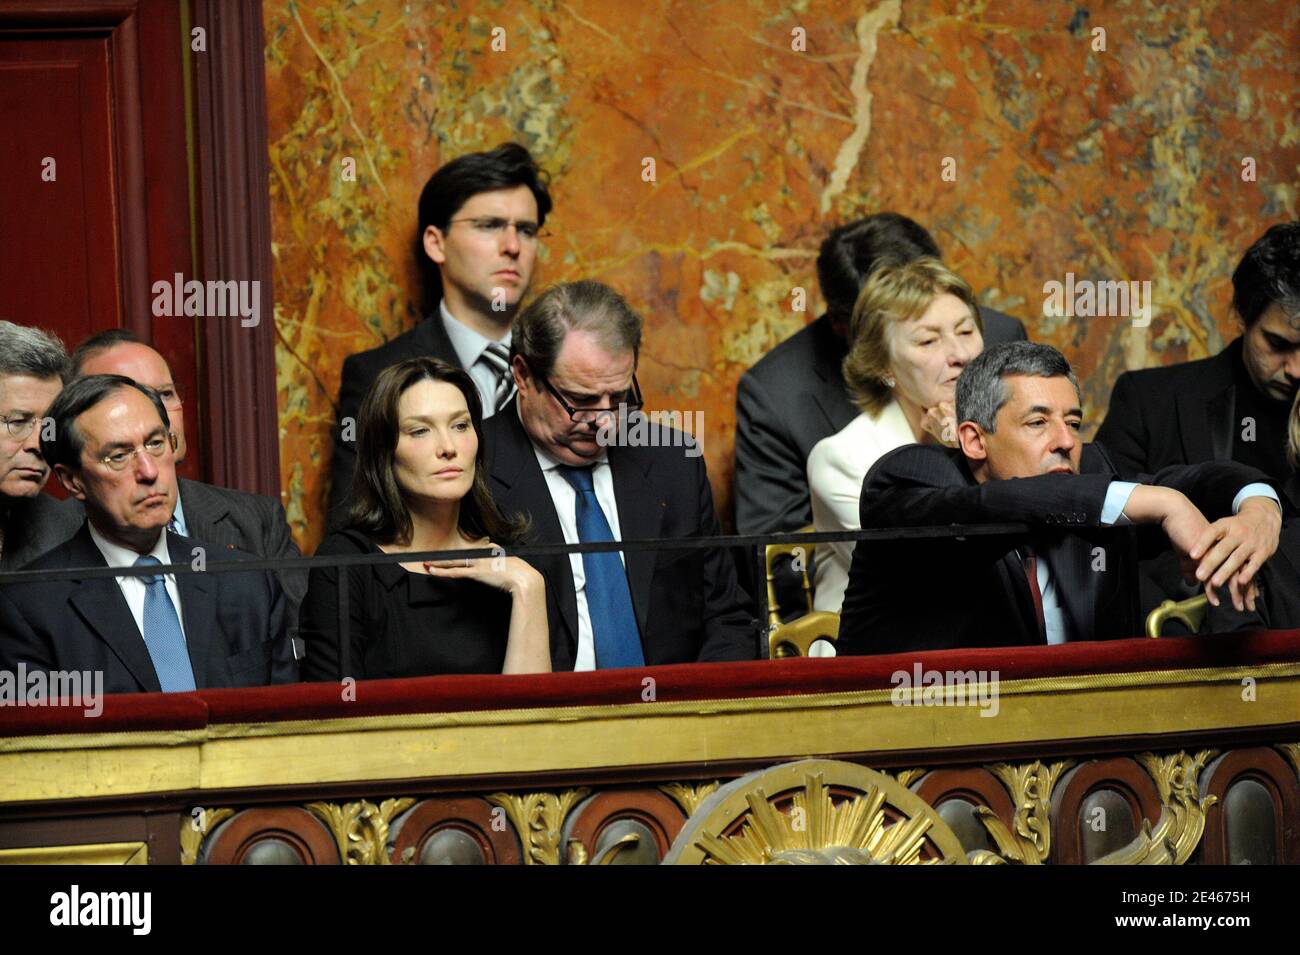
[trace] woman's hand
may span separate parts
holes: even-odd
[[[923,439],[925,443],[936,443],[950,447],[957,447],[957,423],[954,403],[950,401],[941,401],[938,405],[926,408],[920,424],[924,434]]]
[[[424,561],[423,565],[427,573],[433,576],[451,579],[460,578],[472,579],[504,591],[514,596],[523,597],[543,590],[543,578],[537,570],[520,558],[506,556],[503,550],[488,540],[477,546],[494,548],[498,552],[494,556],[483,558],[468,558],[438,561]]]

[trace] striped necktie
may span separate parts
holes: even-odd
[[[494,413],[502,410],[514,396],[515,386],[510,368],[508,347],[498,341],[489,344],[481,354],[481,359],[497,374],[498,378],[492,405]]]

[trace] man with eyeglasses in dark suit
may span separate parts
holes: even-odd
[[[531,521],[530,545],[658,539],[681,540],[720,533],[699,437],[655,425],[639,430],[646,440],[631,440],[639,426],[618,427],[620,420],[640,411],[641,399],[635,376],[643,321],[612,288],[586,281],[551,287],[519,314],[513,329],[512,368],[518,390],[514,405],[485,423],[490,492],[504,513],[524,513]],[[689,662],[755,659],[759,644],[759,624],[750,614],[730,556],[720,548],[594,553],[527,558],[546,578],[553,669],[587,670]]]
[[[47,410],[53,426],[42,434],[42,453],[68,492],[84,504],[87,520],[78,533],[29,565],[29,570],[47,572],[105,567],[146,569],[139,575],[36,580],[11,584],[0,590],[0,669],[29,672],[102,672],[104,693],[175,692],[214,687],[244,687],[296,681],[298,672],[287,629],[284,596],[273,574],[266,571],[150,575],[147,568],[191,561],[198,541],[167,531],[176,500],[175,450],[178,444],[165,407],[154,391],[122,375],[92,375],[71,381]],[[240,555],[211,550],[207,562],[237,559]]]
[[[541,229],[552,206],[546,176],[524,146],[508,142],[492,150],[458,157],[434,172],[420,195],[416,256],[424,287],[424,317],[415,328],[380,346],[348,357],[343,364],[331,466],[328,519],[333,527],[344,522],[356,460],[355,423],[362,400],[371,382],[386,368],[409,357],[436,357],[468,372],[479,392],[485,420],[509,403],[515,388],[509,365],[511,323],[531,281]]]
[[[174,511],[168,529],[210,547],[268,558],[294,558],[302,556],[290,532],[283,504],[276,498],[223,487],[178,477]],[[129,330],[120,328],[99,332],[79,344],[72,354],[72,378],[98,374],[123,375],[156,391],[168,413],[172,432],[176,437],[175,463],[182,464],[188,453],[182,397],[169,366],[162,355]],[[290,633],[296,633],[298,608],[306,592],[307,574],[299,570],[278,575],[286,596]],[[76,522],[67,536],[75,532],[84,516],[81,502],[72,496],[64,505],[76,513]]]

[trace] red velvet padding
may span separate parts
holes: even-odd
[[[340,718],[376,715],[637,703],[644,701],[679,701],[827,693],[894,687],[891,677],[899,670],[911,671],[914,660],[928,670],[996,670],[1002,680],[1060,676],[1204,668],[1300,661],[1300,630],[1212,636],[1075,643],[1061,646],[973,649],[830,659],[796,659],[726,664],[688,664],[640,669],[521,676],[471,675],[360,682],[354,685],[354,700],[346,700],[340,683],[309,684],[176,694],[146,694],[105,697],[103,716],[89,720],[68,709],[0,708],[0,736],[165,728],[186,729],[204,725],[199,713],[206,709],[208,723],[233,723]]]

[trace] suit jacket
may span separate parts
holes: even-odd
[[[839,654],[881,653],[963,647],[1041,644],[1026,573],[1015,548],[1027,543],[1047,562],[1065,615],[1076,639],[1104,639],[1136,636],[1143,633],[1135,566],[1140,546],[1159,546],[1158,536],[1131,526],[1101,531],[1100,518],[1108,486],[1117,478],[1116,469],[1101,444],[1084,445],[1079,475],[1045,475],[977,484],[960,450],[913,444],[886,454],[869,472],[862,491],[860,515],[862,528],[993,523],[1028,523],[1035,528],[1029,541],[1002,536],[859,542],[854,553],[837,646]],[[1211,463],[1163,470],[1146,482],[1180,489],[1211,520],[1231,514],[1232,500],[1245,484],[1268,480],[1262,473],[1236,463]]]
[[[0,571],[17,570],[74,535],[82,523],[83,516],[51,496],[42,493],[30,498],[13,499],[9,503],[7,513],[3,517],[3,544],[0,550]]]
[[[143,639],[116,578],[36,581],[6,585],[0,593],[0,669],[14,670],[20,662],[30,670],[102,670],[105,693],[158,692],[161,687]],[[272,573],[262,571],[233,574],[177,574],[176,581],[180,597],[180,613],[197,688],[241,687],[296,682],[299,673],[286,628],[284,596]],[[31,564],[26,570],[57,570],[108,566],[85,525],[75,536]],[[168,547],[174,562],[185,562],[198,541],[168,533]],[[234,559],[241,555],[215,550],[208,553],[209,562]]]
[[[435,310],[433,314],[424,318],[415,328],[378,347],[349,356],[343,364],[330,469],[331,479],[328,501],[328,518],[331,529],[337,529],[345,523],[351,484],[356,465],[355,441],[342,441],[342,421],[347,418],[356,421],[361,403],[370,385],[383,370],[405,359],[423,356],[438,358],[458,368],[461,364],[444,326],[439,312]]]
[[[1282,530],[1277,551],[1256,576],[1261,586],[1261,593],[1256,602],[1256,610],[1238,612],[1232,607],[1230,599],[1225,592],[1219,607],[1210,607],[1204,629],[1211,634],[1246,630],[1273,629],[1283,630],[1300,628],[1300,522],[1292,521]]]
[[[821,440],[840,431],[860,413],[849,398],[841,368],[848,346],[832,329],[830,317],[825,314],[777,346],[740,377],[737,390],[734,487],[737,530],[743,534],[795,531],[813,522],[805,468],[812,448]],[[980,308],[986,345],[1027,338],[1021,322],[993,309]]]
[[[282,504],[275,498],[179,478],[178,490],[189,538],[207,547],[232,552],[238,551],[264,558],[297,558],[302,554],[293,540]],[[290,634],[296,636],[299,608],[307,588],[308,573],[304,571],[281,571],[277,575],[286,599],[286,618]],[[82,502],[69,498],[63,506],[77,517],[77,528],[86,519]]]
[[[1118,377],[1112,390],[1107,414],[1095,437],[1106,446],[1123,479],[1132,480],[1137,474],[1150,473],[1171,465],[1231,460],[1233,445],[1233,415],[1236,391],[1234,369],[1241,360],[1242,341],[1240,337],[1215,357],[1175,365],[1125,372]]]
[[[749,600],[737,583],[734,565],[725,550],[629,551],[624,554],[628,580],[647,665],[702,661],[752,660],[757,656],[761,628],[746,608]],[[613,447],[608,449],[622,540],[710,536],[720,533],[703,457],[687,458],[682,447]],[[563,532],[534,448],[514,410],[508,409],[484,422],[491,495],[504,512],[528,514],[532,523],[529,544],[564,544]],[[572,670],[578,646],[577,600],[568,555],[529,559],[546,579],[553,670]]]
[[[1239,337],[1214,357],[1180,364],[1127,372],[1119,376],[1112,391],[1107,414],[1095,437],[1107,447],[1122,477],[1129,480],[1142,473],[1151,473],[1168,466],[1232,460],[1236,395],[1235,369],[1241,363],[1242,341]],[[1166,599],[1182,600],[1198,592],[1183,583],[1178,557],[1167,552],[1144,562],[1141,571],[1142,602],[1150,609]],[[1293,479],[1283,493],[1300,507],[1300,488]],[[1271,475],[1284,481],[1285,475]]]

